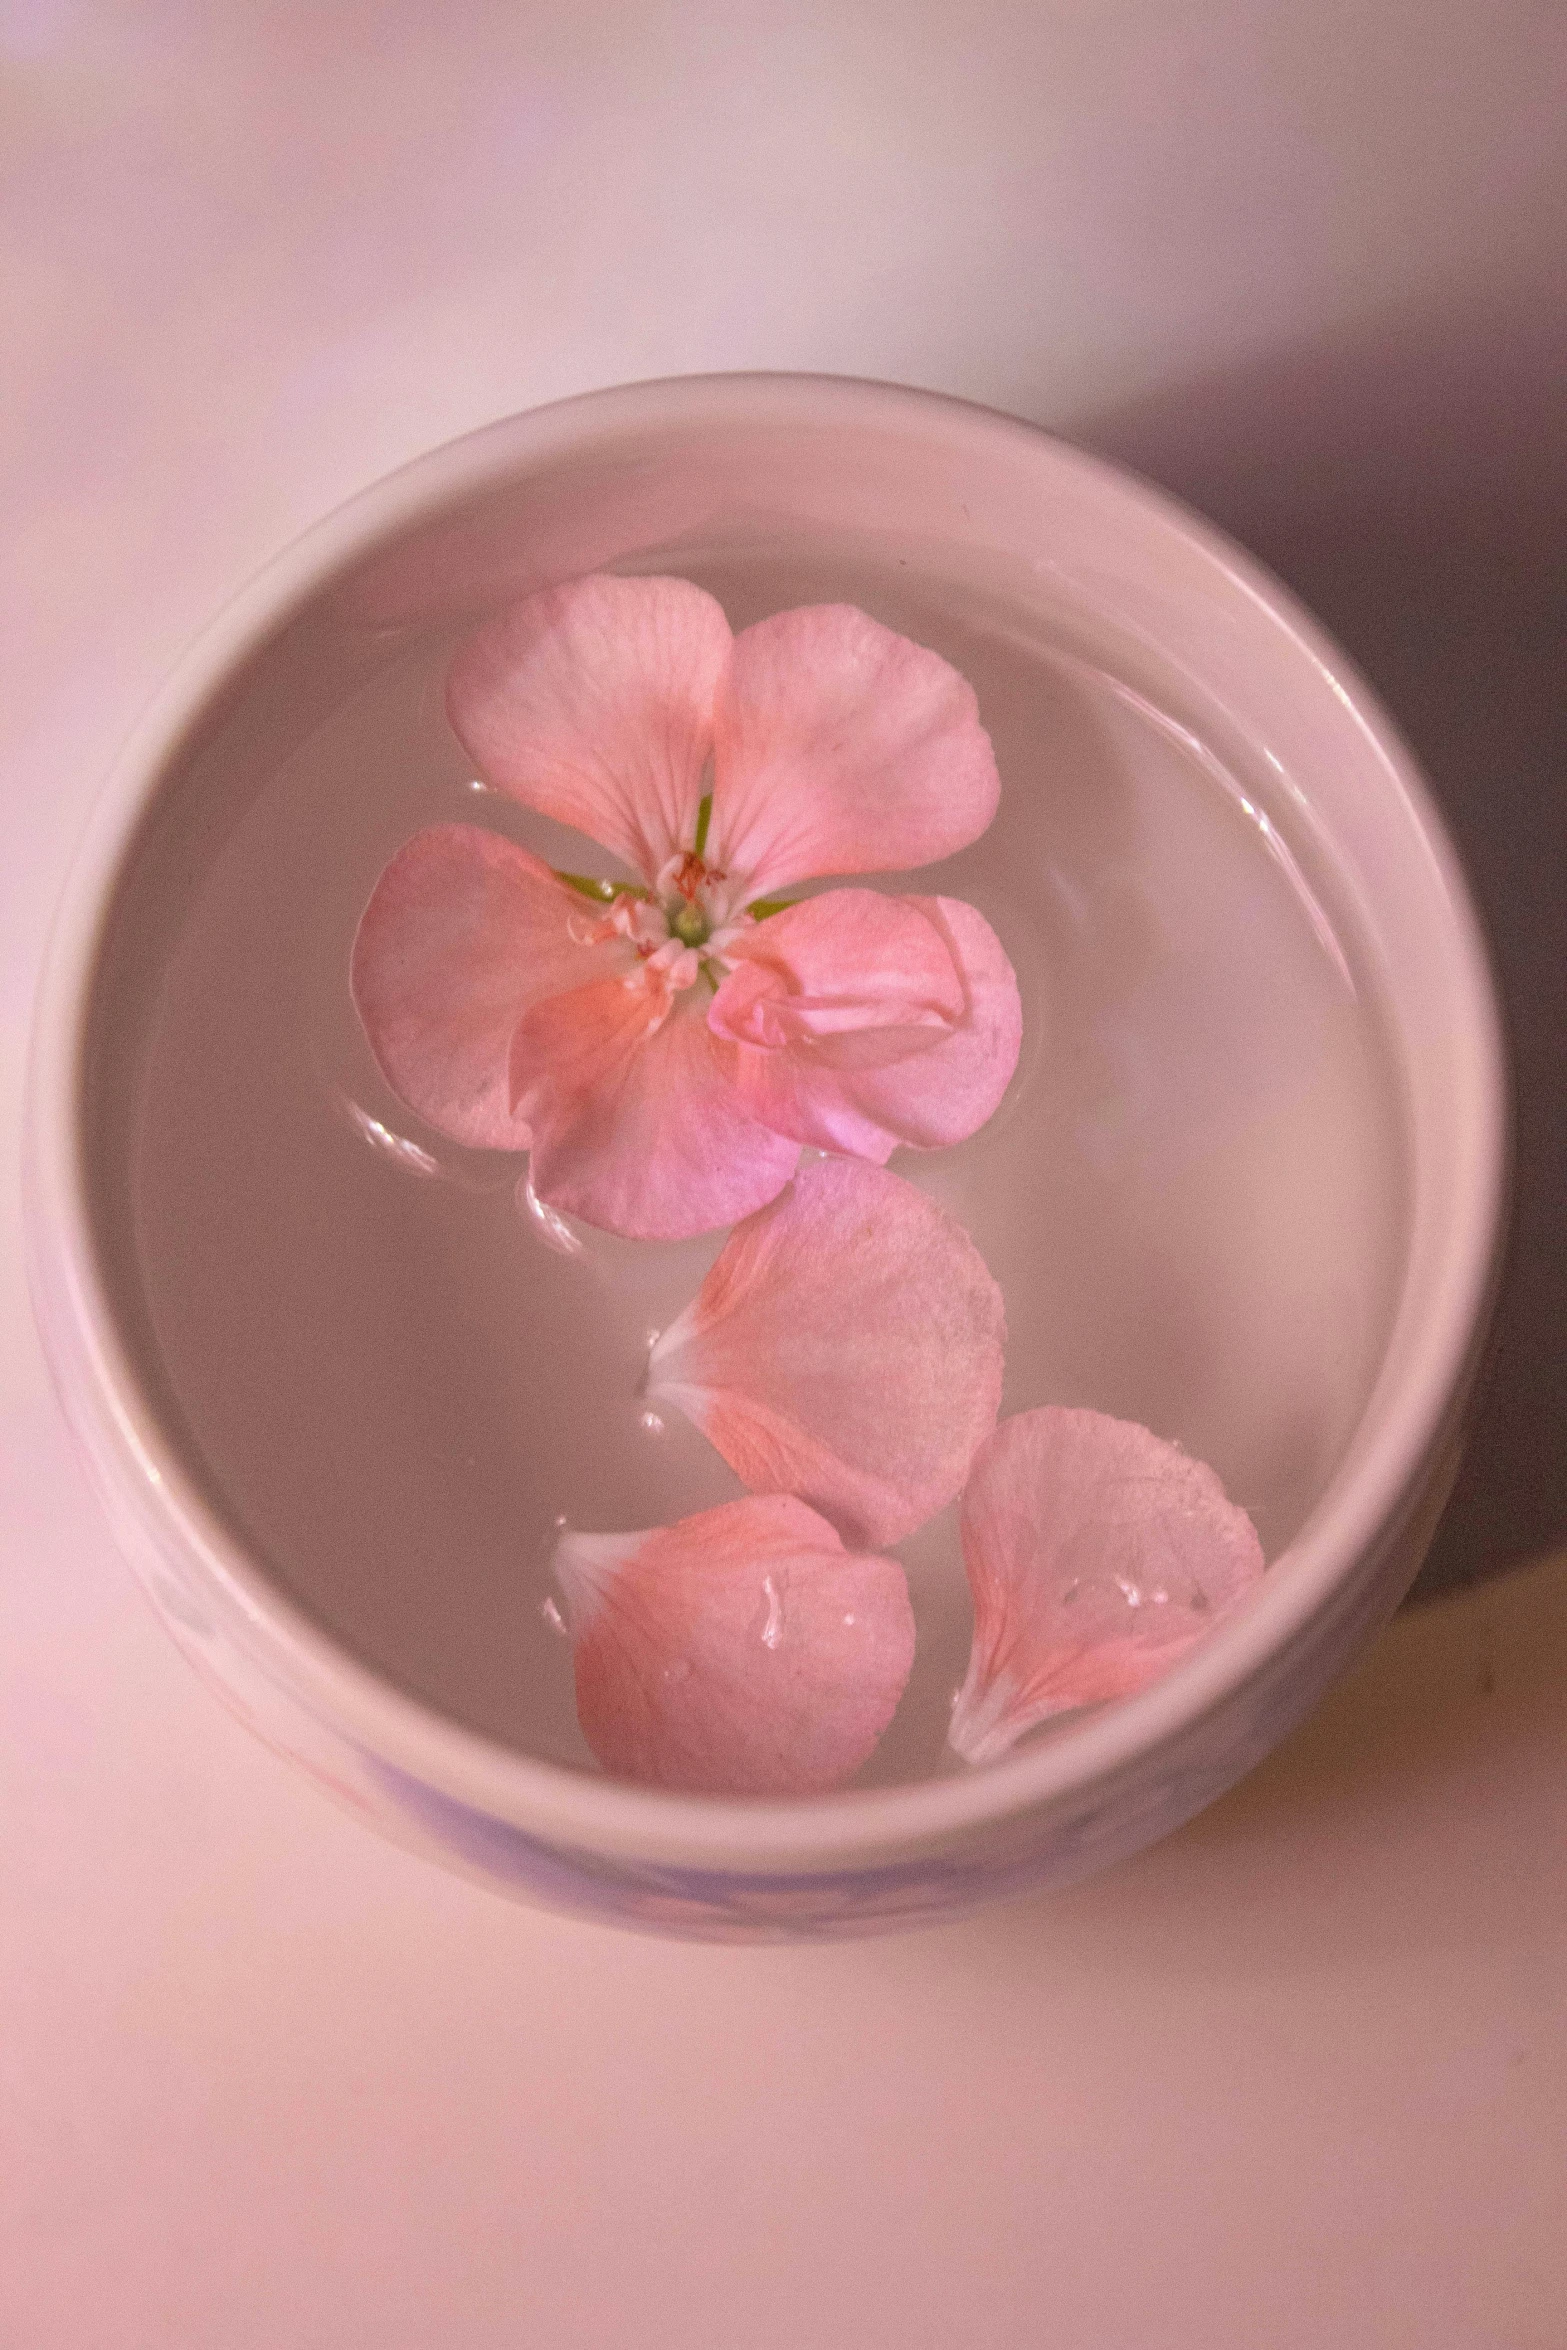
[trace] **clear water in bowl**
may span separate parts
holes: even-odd
[[[639,1388],[649,1338],[686,1304],[723,1237],[661,1247],[565,1226],[529,1207],[520,1161],[450,1146],[399,1104],[377,1074],[347,996],[348,954],[359,913],[385,860],[418,827],[439,820],[492,825],[559,863],[592,868],[583,843],[481,787],[444,722],[441,685],[452,633],[389,635],[380,665],[274,765],[240,817],[192,854],[133,1080],[134,1249],[150,1327],[203,1472],[277,1580],[366,1661],[447,1713],[530,1753],[593,1769],[574,1719],[569,1651],[550,1603],[547,1557],[559,1522],[597,1531],[655,1525],[736,1495],[732,1473],[683,1421],[651,1414]],[[1335,912],[1333,872],[1291,828],[1288,783],[1146,649],[1047,608],[1006,613],[857,549],[817,548],[679,561],[722,598],[735,626],[794,602],[847,599],[942,652],[975,684],[1004,779],[1001,813],[985,839],[917,882],[973,901],[994,924],[1020,975],[1027,1037],[1015,1085],[991,1125],[957,1150],[892,1162],[962,1219],[1003,1287],[1010,1333],[1004,1412],[1069,1401],[1141,1421],[1212,1463],[1276,1557],[1326,1486],[1371,1387],[1390,1315],[1402,1221],[1398,1127],[1370,983]],[[952,1509],[902,1547],[921,1635],[913,1680],[866,1780],[909,1780],[942,1768],[949,1703],[967,1657],[968,1605]]]

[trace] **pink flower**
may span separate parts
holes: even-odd
[[[977,1453],[963,1501],[961,1535],[976,1617],[970,1664],[953,1716],[949,1742],[970,1763],[997,1759],[1025,1732],[1056,1713],[1133,1694],[1182,1659],[1261,1579],[1265,1562],[1251,1519],[1227,1499],[1215,1472],[1139,1426],[1088,1410],[1046,1407],[1005,1420]]]
[[[919,866],[976,840],[994,815],[999,779],[971,688],[945,661],[844,605],[785,611],[733,637],[717,601],[683,580],[595,576],[527,598],[486,625],[458,651],[447,684],[450,722],[487,779],[542,814],[587,833],[641,878],[616,884],[563,877],[500,834],[449,824],[416,835],[382,873],[356,937],[351,984],[364,1027],[388,1082],[425,1120],[465,1144],[530,1151],[533,1189],[548,1204],[632,1237],[680,1238],[751,1214],[783,1189],[804,1143],[882,1163],[900,1143],[928,1149],[967,1137],[991,1115],[1016,1065],[1021,1026],[1015,977],[988,923],[962,902],[844,889],[778,910],[776,893],[814,877]]]
[[[741,1224],[730,1237],[692,1304],[658,1340],[650,1356],[648,1393],[683,1410],[753,1491],[797,1494],[833,1519],[850,1539],[876,1546],[896,1542],[923,1524],[962,1489],[976,1451],[995,1426],[1004,1368],[1005,1318],[1001,1294],[978,1251],[955,1220],[914,1186],[887,1170],[831,1159],[804,1168],[779,1199]]]
[[[586,1739],[604,1767],[624,1777],[692,1791],[754,1795],[816,1792],[839,1782],[867,1760],[896,1708],[912,1664],[915,1635],[903,1570],[889,1559],[847,1552],[833,1528],[798,1499],[774,1496],[736,1501],[655,1530],[619,1535],[565,1534],[554,1557],[572,1636],[578,1715]]]

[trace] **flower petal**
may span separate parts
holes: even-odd
[[[1021,1009],[1013,970],[988,923],[970,906],[952,899],[887,897],[871,891],[842,890],[803,903],[754,926],[728,949],[735,966],[709,1009],[709,1025],[740,1046],[736,1084],[755,1116],[798,1141],[883,1163],[899,1144],[931,1149],[968,1138],[992,1115],[1016,1066],[1022,1032]]]
[[[795,608],[762,621],[738,636],[717,700],[711,861],[720,864],[749,899],[812,877],[914,868],[950,855],[982,835],[995,813],[1000,788],[993,752],[970,684],[940,656],[885,628],[852,606]]]
[[[351,958],[351,990],[368,1040],[385,1077],[399,1097],[440,1131],[469,1146],[516,1150],[528,1147],[528,1124],[513,1112],[507,1059],[517,1022],[533,1002],[559,989],[575,989],[631,952],[622,941],[598,946],[580,900],[541,861],[500,835],[471,826],[445,825],[427,829],[405,844],[384,870],[361,919]]]
[[[530,1174],[538,1198],[604,1229],[636,1238],[683,1239],[734,1221],[776,1197],[794,1170],[799,1147],[751,1118],[733,1086],[734,1052],[705,1025],[705,984],[669,996],[657,979],[637,970],[539,1003],[517,1026],[511,1049],[512,1099],[534,1135]]]
[[[846,1778],[869,1757],[897,1706],[913,1661],[915,1631],[903,1571],[893,1560],[846,1551],[833,1528],[797,1499],[771,1497],[742,1499],[652,1531],[618,1536],[564,1535],[554,1557],[573,1639],[578,1716],[589,1745],[606,1768],[629,1779],[712,1794],[780,1795],[819,1792]]]
[[[947,1030],[963,1008],[963,990],[944,940],[912,901],[864,889],[840,889],[794,905],[761,922],[743,925],[726,951],[736,967],[714,1003],[709,1023],[735,1041],[771,1049],[799,1043],[816,1045],[867,1030],[890,1034],[889,1059],[920,1049],[933,1030]]]
[[[584,832],[652,880],[673,852],[692,845],[712,734],[714,700],[733,642],[722,608],[705,590],[675,578],[621,578],[602,573],[543,591],[504,610],[461,646],[447,675],[447,712],[454,730],[487,779],[544,815]]]
[[[692,1304],[658,1341],[650,1356],[649,1395],[678,1405],[754,1491],[798,1493],[838,1521],[851,1539],[893,1543],[922,1524],[961,1489],[976,1448],[993,1427],[1001,1390],[1005,1325],[1001,1295],[978,1252],[955,1221],[915,1187],[881,1169],[847,1161],[824,1161],[802,1170],[783,1197],[734,1232]]]
[[[1045,1407],[1004,1421],[977,1456],[963,1502],[962,1543],[975,1609],[974,1649],[951,1724],[950,1744],[971,1762],[995,1760],[1025,1731],[1058,1712],[1131,1694],[1152,1682],[1188,1652],[1259,1580],[1266,1565],[1252,1521],[1226,1497],[1215,1472],[1140,1426],[1088,1410]]]

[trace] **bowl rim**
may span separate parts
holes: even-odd
[[[101,790],[59,901],[36,999],[25,1116],[28,1262],[42,1337],[69,1420],[90,1419],[96,1453],[136,1512],[173,1534],[219,1615],[253,1660],[323,1724],[412,1777],[559,1848],[720,1868],[842,1869],[956,1842],[1008,1819],[1077,1802],[1182,1740],[1304,1634],[1411,1507],[1451,1433],[1478,1359],[1500,1261],[1508,1181],[1510,1115],[1505,1043],[1489,956],[1461,866],[1413,758],[1371,688],[1289,591],[1215,527],[1157,486],[1025,420],[949,395],[848,376],[747,371],[661,378],[584,393],[492,423],[415,459],[356,493],[273,557],[192,642],[138,721]],[[1134,505],[1271,616],[1347,706],[1424,842],[1448,909],[1442,943],[1458,1001],[1479,1115],[1465,1141],[1471,1164],[1448,1221],[1438,1278],[1422,1296],[1415,1371],[1380,1404],[1373,1439],[1335,1480],[1246,1607],[1151,1688],[969,1774],[798,1799],[702,1797],[637,1786],[535,1758],[468,1727],[378,1673],[279,1586],[210,1507],[145,1393],[96,1260],[82,1122],[84,1040],[108,908],[144,815],[194,727],[250,653],[333,575],[377,544],[552,457],[632,427],[688,427],[702,415],[813,424],[840,422],[851,407],[857,428],[919,426],[1071,472],[1101,495]],[[72,1323],[70,1360],[52,1318],[62,1312]]]

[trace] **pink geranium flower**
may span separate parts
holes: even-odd
[[[1089,1410],[1046,1407],[1009,1418],[979,1447],[963,1499],[960,1534],[976,1615],[970,1664],[953,1713],[949,1743],[973,1764],[996,1759],[1027,1731],[1055,1714],[1136,1693],[1185,1657],[1260,1581],[1266,1563],[1251,1519],[1227,1498],[1215,1472],[1141,1426]]]
[[[621,882],[562,875],[499,834],[459,824],[433,827],[407,843],[382,874],[355,939],[351,985],[368,1038],[393,1090],[433,1126],[467,1145],[530,1151],[533,1189],[546,1203],[631,1237],[680,1238],[748,1215],[779,1194],[804,1143],[882,1163],[899,1144],[933,1148],[972,1134],[994,1110],[1017,1062],[1021,1025],[1015,977],[988,923],[960,901],[845,889],[779,909],[778,893],[815,877],[912,868],[951,854],[983,833],[998,803],[996,766],[971,688],[945,661],[844,605],[785,611],[733,637],[718,602],[688,581],[595,576],[527,598],[486,625],[456,655],[447,685],[450,722],[486,779],[539,812],[588,834],[638,877]]]

